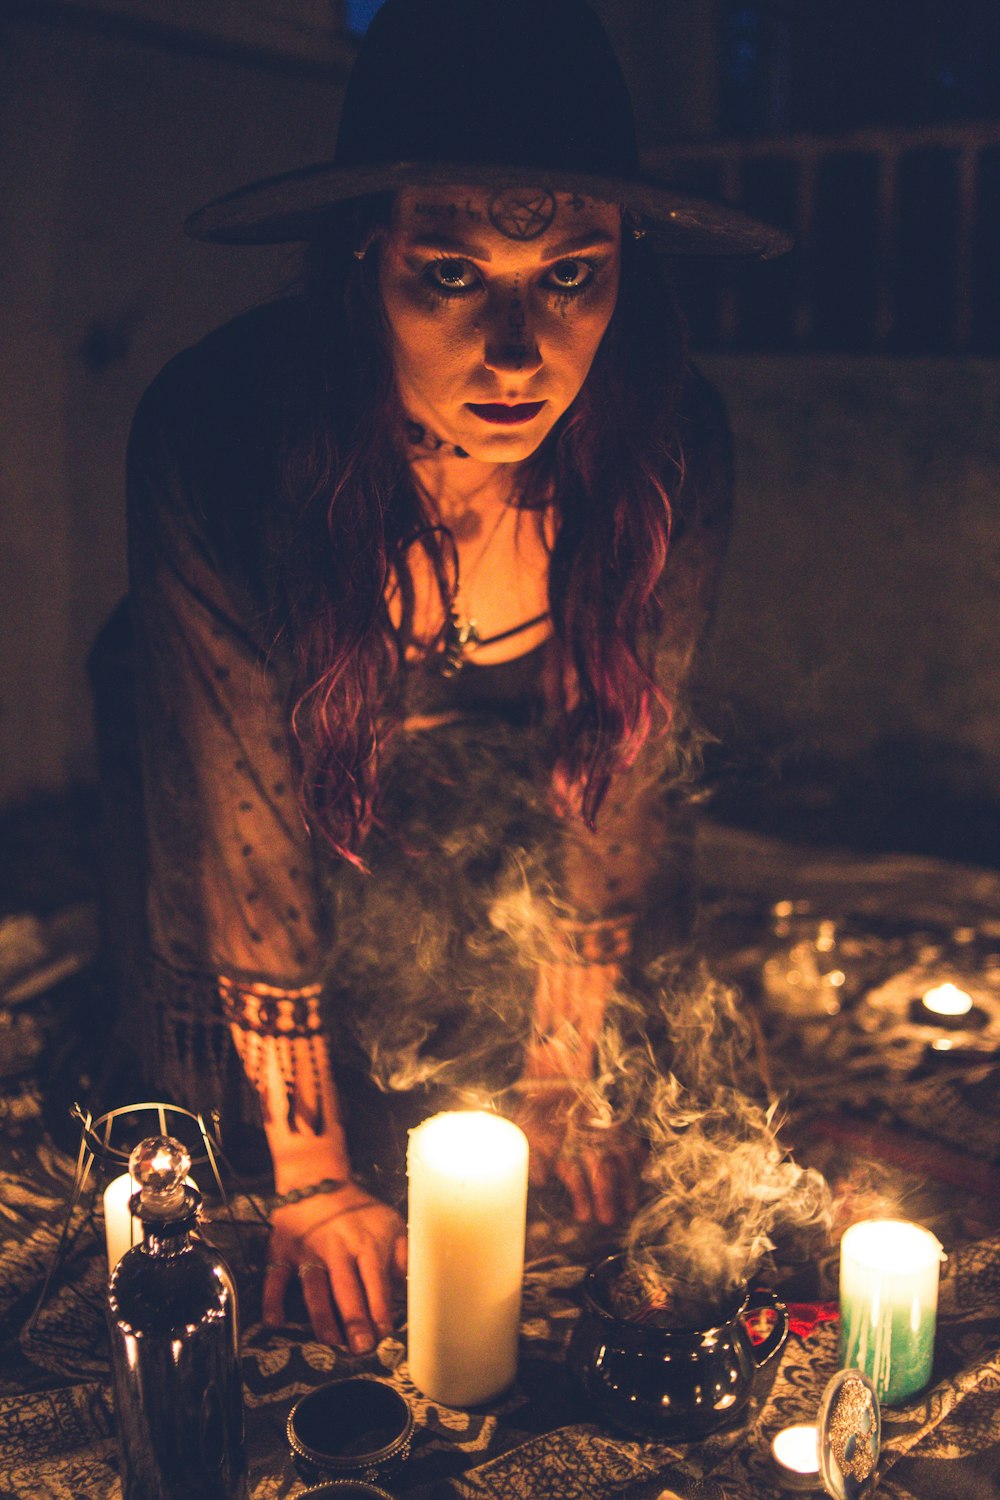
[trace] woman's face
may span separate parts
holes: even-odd
[[[407,189],[397,195],[391,225],[384,238],[379,273],[398,391],[408,416],[474,458],[489,462],[517,462],[532,454],[580,391],[615,307],[619,281],[621,230],[619,208],[575,195],[522,190],[446,188]]]

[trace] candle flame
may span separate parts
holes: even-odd
[[[527,1139],[516,1124],[497,1115],[482,1111],[447,1111],[432,1117],[411,1132],[411,1141],[416,1145],[420,1156],[437,1171],[449,1177],[465,1180],[484,1180],[509,1172],[511,1163],[527,1157]]]
[[[912,1222],[900,1220],[869,1220],[854,1224],[846,1231],[842,1241],[842,1255],[851,1258],[857,1265],[888,1274],[913,1274],[944,1258],[943,1247],[932,1232]]]
[[[801,1424],[788,1427],[778,1432],[771,1445],[774,1456],[780,1466],[796,1474],[817,1474],[819,1469],[818,1434],[816,1425]]]
[[[924,1006],[932,1013],[947,1016],[961,1016],[969,1013],[973,1007],[972,997],[951,982],[946,982],[927,991],[922,998]]]

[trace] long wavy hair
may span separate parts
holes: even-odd
[[[387,322],[378,286],[378,230],[389,221],[391,196],[361,201],[333,215],[306,252],[304,289],[316,355],[296,399],[281,467],[290,524],[289,594],[297,689],[292,721],[302,763],[300,794],[306,817],[339,855],[363,868],[360,847],[377,808],[381,751],[392,728],[393,684],[401,668],[414,608],[407,555],[421,547],[433,568],[446,620],[456,584],[455,548],[448,530],[432,520],[408,467],[404,414],[396,394]],[[671,707],[653,677],[653,651],[663,606],[660,591],[671,531],[671,494],[683,471],[674,417],[686,358],[682,323],[655,251],[626,230],[623,234],[620,290],[613,315],[579,396],[518,473],[519,505],[535,509],[554,502],[558,522],[549,568],[549,601],[554,632],[555,759],[566,815],[581,816],[592,828],[613,775],[633,762],[644,742],[669,726]],[[402,623],[393,627],[386,598],[394,586],[402,603]]]

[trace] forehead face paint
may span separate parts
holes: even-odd
[[[510,338],[510,356],[517,369],[522,368],[528,356],[529,352],[525,337],[526,319],[521,293],[521,276],[516,274],[514,281],[514,288],[508,315],[508,327]]]
[[[392,222],[379,247],[379,285],[389,329],[397,392],[408,418],[478,461],[519,462],[535,451],[579,393],[615,308],[619,276],[621,221],[619,207],[527,184],[499,189],[463,185],[404,190],[395,201]],[[506,417],[499,408],[522,409]]]
[[[518,189],[510,189],[495,195],[490,201],[488,211],[490,221],[497,230],[507,238],[519,241],[529,241],[539,238],[551,226],[557,211],[557,203],[554,195],[546,190],[529,191]]]

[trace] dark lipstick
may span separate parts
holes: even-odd
[[[516,425],[530,421],[540,412],[545,403],[545,401],[516,404],[490,403],[466,403],[469,409],[476,415],[486,421],[496,425]]]

